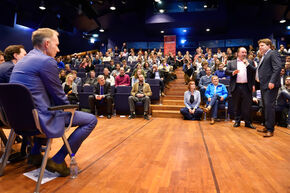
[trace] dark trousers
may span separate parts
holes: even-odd
[[[215,118],[217,118],[218,110],[218,105],[222,103],[224,103],[225,98],[223,101],[220,101],[220,96],[216,94],[211,98],[211,101],[210,101],[208,106],[211,106],[211,118],[217,119]]]
[[[192,114],[190,113],[188,108],[186,106],[184,109],[183,107],[180,111],[180,112],[184,117],[185,120],[201,120],[201,115],[202,117],[203,110],[199,108],[196,108],[195,112]]]
[[[95,114],[97,108],[98,111],[102,105],[105,105],[106,107],[107,114],[110,115],[112,114],[112,106],[113,100],[111,96],[107,96],[101,100],[96,100],[94,95],[90,95],[89,98],[89,103],[92,115],[93,114]]]
[[[266,127],[268,131],[272,132],[274,131],[275,119],[275,104],[278,93],[278,88],[273,88],[272,90],[268,89],[264,90],[261,90],[262,100],[264,111],[265,127]]]
[[[142,102],[144,105],[144,112],[147,113],[148,113],[149,109],[150,102],[150,98],[147,96],[142,97],[140,98],[133,96],[129,96],[128,100],[129,102],[130,112],[135,112],[135,102]]]
[[[237,83],[236,86],[235,90],[232,93],[233,100],[234,106],[234,110],[235,122],[240,122],[241,120],[241,115],[245,122],[246,124],[250,124],[252,122],[251,113],[252,98],[252,94],[248,87],[248,83],[242,84]]]

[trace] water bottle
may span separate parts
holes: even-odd
[[[75,154],[72,153],[71,155],[70,170],[70,177],[73,179],[77,177],[78,173],[78,166],[75,158]]]

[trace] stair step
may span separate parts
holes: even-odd
[[[182,118],[182,114],[181,116],[180,111],[168,110],[152,110],[152,116],[154,117],[158,117],[173,118]]]
[[[184,105],[184,100],[170,100],[164,99],[162,103],[164,105]]]
[[[166,100],[166,99],[171,100],[177,100],[175,99],[179,100],[183,100],[184,98],[183,94],[182,96],[180,95],[176,95],[168,94],[170,95],[165,95],[167,96],[163,98]]]
[[[183,105],[152,105],[150,106],[152,110],[173,110],[178,111],[185,106]]]
[[[175,90],[171,91],[173,90],[169,90],[164,93],[167,94],[178,95],[183,96],[185,91],[181,90]]]

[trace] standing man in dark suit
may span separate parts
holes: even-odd
[[[256,130],[265,133],[264,137],[272,137],[274,133],[275,117],[275,104],[279,88],[281,86],[280,79],[280,73],[282,64],[281,59],[278,52],[271,49],[272,45],[272,41],[269,39],[262,39],[258,41],[259,47],[259,51],[262,56],[262,58],[257,68],[256,73],[256,80],[260,83],[260,87],[262,96],[262,101],[264,110],[265,122],[265,128]]]
[[[103,75],[99,75],[97,78],[98,83],[95,86],[94,91],[95,89],[95,94],[89,96],[89,102],[92,114],[95,114],[95,108],[99,109],[102,104],[105,104],[107,109],[107,118],[110,119],[112,114],[112,106],[113,100],[111,94],[111,87],[110,83],[105,81],[105,79]]]
[[[23,45],[11,45],[7,47],[4,52],[4,58],[6,62],[2,63],[0,66],[0,83],[8,83],[10,79],[11,74],[15,64],[26,55],[26,52]]]
[[[255,70],[256,70],[252,61],[247,60],[247,51],[244,47],[240,47],[237,52],[237,59],[233,60],[229,62],[226,71],[226,75],[230,76],[230,91],[232,95],[234,104],[234,112],[235,120],[234,127],[240,127],[241,114],[245,121],[245,127],[256,129],[252,124],[251,115],[252,95],[252,91],[254,91],[255,75]]]

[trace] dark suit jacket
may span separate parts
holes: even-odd
[[[12,61],[8,61],[6,62],[5,62],[1,64],[0,65],[0,83],[8,83],[10,79],[11,74],[14,67],[14,65]]]
[[[275,86],[275,88],[279,88],[281,86],[280,83],[280,73],[282,65],[281,59],[278,52],[273,50],[270,50],[264,57],[263,61],[262,61],[257,70],[258,70],[260,85],[261,90],[265,90],[268,89],[268,85],[269,83],[273,83]]]
[[[111,86],[109,82],[105,82],[104,87],[104,95],[107,96],[111,96]],[[98,95],[102,94],[100,92],[100,85],[98,82],[95,86],[95,90],[94,88],[95,92],[93,92],[97,95]]]
[[[237,61],[236,59],[231,61],[227,64],[226,75],[230,76],[230,92],[234,92],[235,88],[236,88],[236,84],[237,74],[233,76],[233,74],[232,76],[233,71],[237,70]],[[255,76],[256,68],[254,66],[253,61],[248,60],[249,64],[247,67],[247,74],[248,88],[251,93],[253,86],[255,83]]]

